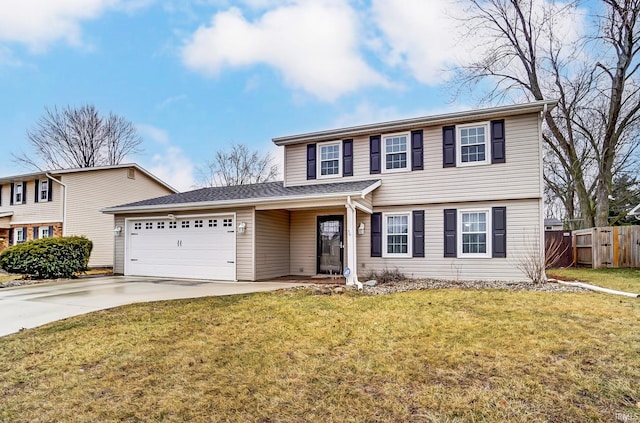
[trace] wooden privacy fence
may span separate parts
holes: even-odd
[[[574,263],[579,266],[589,266],[593,268],[609,267],[618,268],[629,268],[640,267],[640,226],[620,226],[616,227],[603,227],[572,231],[573,241],[573,251]]]

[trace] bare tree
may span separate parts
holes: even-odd
[[[27,138],[33,151],[30,155],[23,153],[18,156],[14,155],[14,160],[27,166],[40,170],[51,169],[80,168],[120,164],[128,155],[140,152],[139,146],[143,141],[133,124],[125,119],[112,113],[105,117],[101,116],[93,105],[85,105],[78,108],[67,107],[60,110],[56,107],[52,109],[46,107],[44,114],[33,127],[27,131]]]
[[[225,186],[242,185],[272,181],[279,175],[279,170],[272,157],[269,153],[262,154],[258,151],[250,151],[246,145],[242,144],[234,144],[227,150],[223,150],[217,151],[213,160],[207,162],[203,168],[199,170],[200,176],[200,184],[203,186]]]
[[[560,198],[570,220],[581,220],[582,226],[604,226],[608,225],[609,203],[614,175],[637,165],[640,117],[640,0],[601,0],[605,14],[592,16],[596,24],[591,35],[569,42],[561,29],[560,17],[575,13],[578,2],[560,4],[538,0],[469,0],[471,17],[467,22],[469,40],[483,40],[478,48],[486,52],[477,60],[460,68],[457,81],[469,89],[489,80],[493,87],[485,96],[485,100],[503,100],[512,94],[521,95],[533,100],[558,99],[558,106],[545,116],[544,144],[547,150],[545,180],[548,191]]]

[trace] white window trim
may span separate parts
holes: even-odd
[[[402,132],[404,133],[383,134],[381,138],[381,169],[382,173],[395,173],[406,172],[411,171],[412,167],[411,158],[412,154],[411,147],[411,132]],[[399,137],[400,136],[406,136],[406,156],[407,154],[406,166],[405,168],[391,169],[386,169],[386,139],[389,138]]]
[[[492,247],[491,243],[492,239],[491,210],[482,208],[483,209],[466,209],[458,210],[457,223],[457,244],[458,258],[492,258]],[[466,213],[486,213],[486,253],[463,253],[462,237],[463,233],[462,228],[463,223],[462,215]]]
[[[473,166],[478,166],[491,164],[491,143],[490,122],[486,121],[484,122],[479,122],[460,125],[456,125],[456,166],[460,167]],[[475,127],[479,127],[481,126],[485,127],[485,161],[467,162],[462,162],[462,154],[461,131],[462,129]]]
[[[413,236],[412,221],[412,211],[401,211],[397,212],[382,212],[382,257],[395,258],[412,258],[412,240]],[[407,238],[407,254],[395,253],[388,253],[387,251],[388,244],[387,221],[387,217],[392,216],[407,216],[408,227]]]
[[[26,232],[24,228],[20,227],[21,228],[14,228],[13,239],[13,245],[16,245],[23,242],[26,242]],[[18,234],[19,230],[22,234],[22,235],[21,239],[18,238]]]
[[[45,238],[43,233],[46,229],[47,233],[49,230],[49,226],[42,226],[38,227],[38,239]],[[50,233],[45,237],[48,238],[49,238],[53,236],[53,235],[54,234]]]
[[[22,204],[24,201],[24,189],[25,183],[23,182],[17,182],[15,183],[14,184],[14,193],[13,204]],[[18,192],[18,187],[20,187],[20,193],[21,197],[20,201],[17,200]]]
[[[330,141],[330,142],[317,143],[317,155],[316,159],[317,167],[316,173],[317,175],[317,179],[327,179],[341,177],[343,172],[342,165],[343,160],[342,141]],[[329,175],[322,175],[321,170],[322,165],[322,161],[321,157],[322,147],[332,146],[333,145],[337,145],[339,154],[338,161],[338,173]]]
[[[49,184],[51,182],[47,179],[45,179],[40,181],[39,186],[38,198],[40,202],[45,201],[49,201]],[[47,188],[43,190],[43,184],[46,184]],[[45,198],[41,198],[43,193],[45,194]]]

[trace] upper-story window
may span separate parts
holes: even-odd
[[[318,144],[318,174],[320,178],[336,177],[341,175],[341,142],[332,142],[328,143]]]
[[[409,134],[407,133],[400,134],[384,135],[383,138],[383,172],[390,172],[411,170],[409,148]]]
[[[22,182],[18,182],[14,184],[14,196],[13,203],[16,204],[22,204],[23,202],[23,198],[24,194],[23,189],[23,184]]]
[[[491,160],[489,136],[489,122],[481,123],[462,125],[457,126],[457,138],[459,139],[457,155],[459,166],[483,164],[489,164]]]
[[[49,199],[49,180],[41,180],[39,186],[39,192],[38,194],[40,201],[48,201]]]

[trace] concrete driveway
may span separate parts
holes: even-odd
[[[139,277],[112,276],[33,285],[0,289],[0,336],[4,336],[18,331],[23,328],[32,328],[54,321],[74,316],[127,304],[152,301],[227,295],[267,291],[291,287],[299,285],[295,283],[265,282],[230,282]]]

